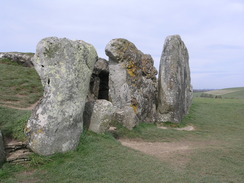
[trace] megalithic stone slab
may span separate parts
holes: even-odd
[[[134,112],[137,116],[140,121],[149,122],[155,122],[154,117],[156,113],[156,99],[157,81],[156,77],[157,71],[153,65],[153,60],[151,56],[143,53],[137,49],[135,45],[129,41],[125,39],[112,39],[106,46],[105,50],[106,54],[109,58],[109,98],[115,107],[121,111],[121,109],[131,107]],[[135,120],[135,125],[137,122]]]
[[[111,123],[112,123],[114,111],[114,108],[111,102],[107,101],[108,100],[100,99],[102,100],[98,100],[87,102],[85,106],[85,110],[83,116],[84,121],[84,125],[86,125],[88,129],[96,133],[102,133],[106,132],[109,128]]]
[[[42,40],[38,43],[33,63],[35,68],[39,75],[44,88],[44,94],[42,99],[35,109],[34,109],[30,118],[28,121],[25,131],[28,136],[30,148],[35,152],[41,155],[50,155],[59,152],[64,152],[75,149],[78,144],[83,128],[83,113],[87,95],[88,93],[90,80],[94,65],[97,59],[97,53],[93,46],[83,41],[74,41],[64,38],[60,39],[55,37],[50,37]]]
[[[188,51],[184,43],[179,35],[174,35],[172,36],[168,36],[165,41],[161,58],[160,63],[159,75],[158,88],[158,99],[157,114],[158,120],[163,122],[167,121],[174,122],[179,122],[182,120],[183,116],[187,114],[192,101],[192,90],[190,73],[189,62],[189,58]]]

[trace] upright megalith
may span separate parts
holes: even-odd
[[[3,139],[3,137],[0,129],[0,168],[1,168],[3,163],[4,163],[6,157],[4,144]]]
[[[158,88],[158,100],[157,113],[158,121],[164,121],[179,122],[182,120],[183,116],[187,114],[192,100],[192,91],[190,74],[189,61],[189,57],[187,49],[184,43],[179,35],[175,35],[171,36],[168,36],[165,41],[160,63],[159,75]]]
[[[105,50],[106,54],[109,58],[109,98],[113,105],[117,108],[121,119],[121,114],[126,115],[132,111],[136,114],[135,121],[135,126],[138,122],[138,120],[148,122],[154,122],[156,118],[154,118],[156,111],[156,99],[157,81],[156,77],[157,71],[153,65],[153,60],[151,56],[143,53],[139,50],[138,50],[134,44],[125,39],[112,39],[107,45]],[[120,111],[126,109],[122,112]]]
[[[30,148],[35,152],[42,155],[50,155],[59,152],[65,152],[73,149],[78,145],[80,136],[83,128],[83,113],[87,95],[88,93],[90,80],[94,65],[97,59],[97,53],[93,46],[83,41],[72,41],[65,38],[61,39],[54,37],[50,37],[42,40],[38,43],[33,63],[41,79],[44,89],[44,94],[42,99],[35,109],[33,111],[28,123],[25,131],[28,136]]]

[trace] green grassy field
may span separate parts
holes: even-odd
[[[8,106],[13,107],[20,108],[24,108],[30,106],[30,105],[35,103],[42,95],[42,89],[43,91],[39,77],[34,68],[24,67],[16,63],[11,61],[8,59],[0,59],[0,94],[0,105]]]
[[[26,125],[26,121],[27,121],[31,113],[30,111],[24,110],[20,110],[4,107],[0,106],[0,127],[1,131],[5,137],[13,138],[24,141],[26,138],[26,137],[23,132],[23,128],[24,129]]]
[[[77,150],[63,154],[58,154],[48,157],[33,155],[31,161],[24,166],[20,165],[14,165],[6,163],[0,171],[0,182],[6,183],[21,182],[57,182],[110,183],[133,183],[137,182],[148,183],[168,182],[193,183],[199,182],[214,183],[221,183],[226,182],[239,183],[244,180],[244,108],[243,92],[235,95],[236,99],[219,99],[194,97],[190,113],[183,121],[183,126],[191,125],[195,127],[195,131],[180,131],[173,129],[161,130],[155,125],[142,123],[131,131],[119,126],[115,134],[107,133],[99,135],[85,131],[81,137],[80,143]],[[184,150],[173,151],[166,156],[170,158],[161,158],[143,153],[121,145],[121,144],[114,136],[118,138],[126,138],[153,143],[158,142],[173,144],[184,144],[190,149]],[[0,127],[5,134],[19,139],[23,139],[23,129],[30,112],[2,107],[0,107]]]
[[[244,99],[244,88],[239,88],[241,89],[234,92],[229,93],[224,95],[225,98],[233,98]]]

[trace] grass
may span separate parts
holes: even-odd
[[[223,95],[223,97],[228,98],[233,98],[244,99],[244,88],[241,88],[240,90],[230,93]]]
[[[188,133],[184,131],[180,131],[180,132],[173,129],[169,130],[171,129],[164,131],[162,134],[162,130],[158,128],[156,124],[141,123],[132,130],[134,131],[131,131],[125,128],[121,125],[120,124],[112,125],[117,127],[117,131],[112,133],[115,138],[123,138],[138,139],[142,139],[145,141],[155,142],[158,141],[162,142],[166,142],[174,140],[178,140],[185,137]],[[168,123],[167,125],[174,128],[177,127],[181,127],[186,125],[184,124],[176,124]]]
[[[97,134],[85,131],[81,136],[80,143],[76,150],[63,154],[57,154],[47,157],[32,155],[29,163],[24,166],[5,163],[2,169],[0,169],[0,182],[4,183],[25,182],[58,182],[62,183],[69,182],[98,183],[131,183],[138,182],[142,183],[155,182],[172,182],[191,183],[202,182],[221,183],[226,182],[238,183],[244,181],[244,132],[244,107],[243,92],[235,93],[236,99],[219,99],[194,97],[193,103],[189,115],[184,118],[182,126],[191,125],[195,127],[196,131],[179,131],[172,128],[165,130],[157,128],[157,125],[143,123],[130,131],[117,124],[118,129],[116,133]],[[194,142],[194,144],[201,144],[201,146],[197,146],[184,154],[180,151],[173,154],[170,159],[160,159],[123,146],[114,137],[138,139],[151,142],[179,142],[183,143],[188,142]],[[24,139],[23,130],[31,111],[25,111],[7,108],[8,107],[0,107],[0,128],[3,132],[5,136],[11,136],[18,139]],[[14,90],[17,88],[10,88],[14,94],[9,94],[9,98],[17,97],[15,103],[19,101]],[[184,166],[180,166],[179,158],[187,159]],[[13,65],[9,65],[5,63],[0,66],[12,66],[4,69],[11,69]],[[27,76],[19,75],[19,80],[24,80]],[[170,122],[167,126],[174,127]],[[8,78],[13,76],[8,73]],[[16,67],[22,70],[19,66],[14,66]],[[32,81],[28,80],[26,84]],[[25,101],[22,103],[29,103]]]
[[[13,138],[20,140],[25,140],[26,137],[25,136],[23,132],[26,125],[26,122],[30,115],[30,111],[18,110],[0,106],[0,128],[4,136],[10,137]]]
[[[3,105],[13,107],[22,108],[29,107],[30,105],[35,103],[42,95],[43,87],[42,89],[41,83],[39,77],[34,68],[24,67],[8,59],[0,59],[0,84],[1,82],[0,89],[0,105]]]
[[[199,182],[241,182],[244,178],[244,162],[243,157],[244,147],[243,140],[244,136],[243,132],[244,128],[244,115],[242,111],[244,110],[244,100],[225,99],[194,98],[193,104],[190,114],[184,119],[184,123],[193,125],[197,131],[185,132],[172,129],[166,130],[158,129],[156,125],[148,124],[141,124],[132,131],[127,131],[121,127],[117,135],[126,138],[140,138],[149,141],[165,141],[170,142],[177,141],[181,142],[188,141],[193,141],[197,143],[207,143],[211,142],[215,145],[207,145],[202,148],[193,149],[188,156],[189,160],[184,168],[176,168],[167,161],[163,161],[156,158],[122,146],[110,133],[99,135],[89,132],[84,132],[77,150],[63,154],[59,154],[49,157],[43,157],[35,155],[27,168],[13,170],[6,163],[1,171],[4,176],[3,182],[12,182],[25,181],[34,179],[38,182],[97,182],[101,183],[118,182]],[[27,172],[33,172],[23,176]],[[178,155],[175,155],[176,160]]]

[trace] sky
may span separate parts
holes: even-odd
[[[155,66],[158,70],[164,42],[167,36],[176,34],[180,35],[188,50],[190,58],[191,82],[194,89],[217,89],[235,87],[244,87],[244,0],[138,0],[0,0],[1,4],[0,19],[0,52],[8,52],[12,51],[25,52],[35,52],[36,45],[42,38],[54,36],[61,38],[65,37],[72,40],[83,40],[93,45],[96,49],[99,56],[103,58],[108,59],[105,53],[106,44],[111,40],[115,38],[124,38],[134,43],[139,50],[146,54],[149,54],[153,57]]]

